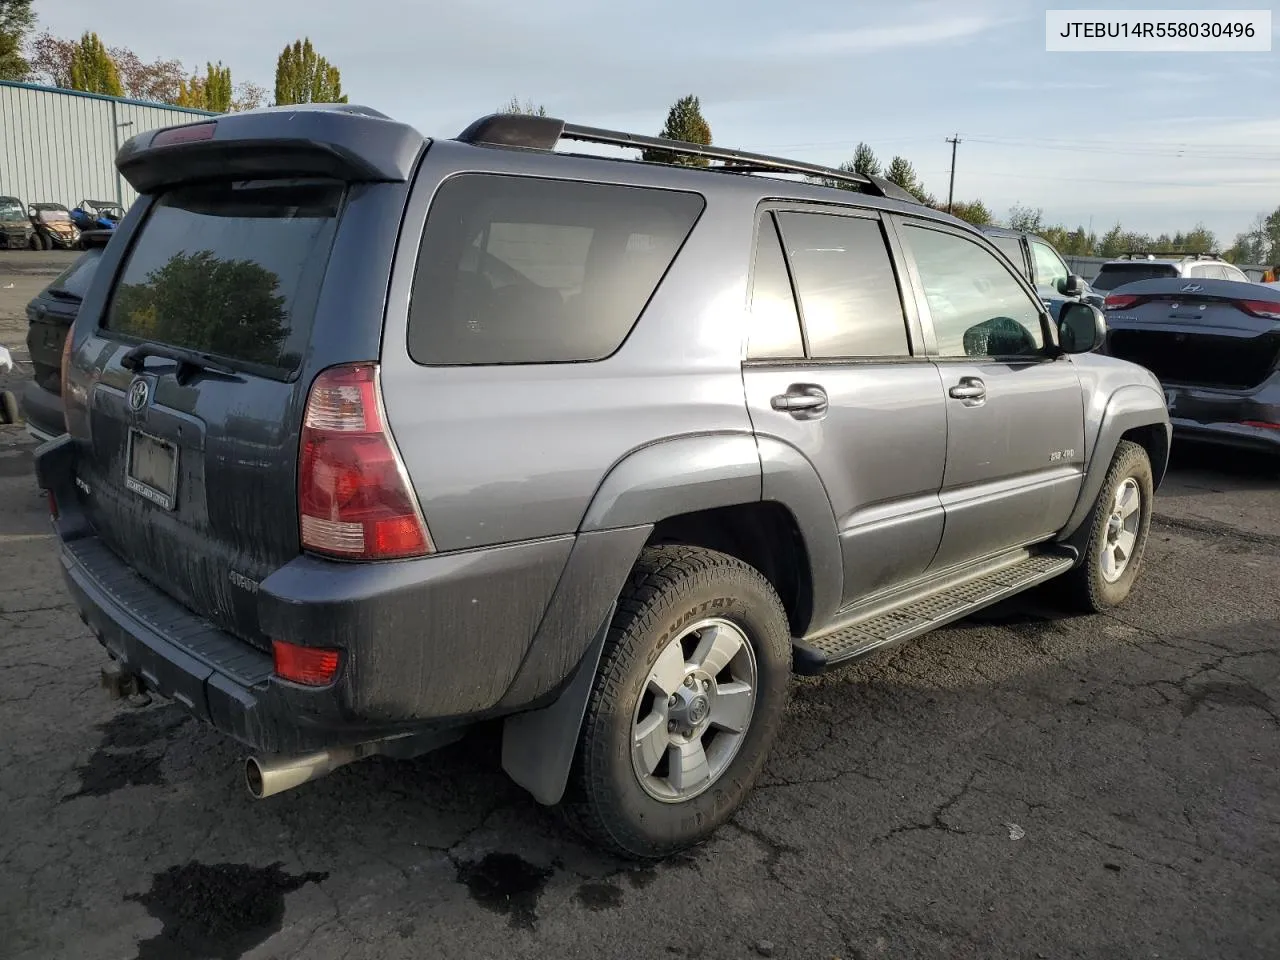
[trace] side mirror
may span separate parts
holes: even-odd
[[[1065,296],[1075,298],[1079,297],[1084,293],[1085,285],[1082,277],[1073,274],[1067,276],[1063,282],[1060,292]]]
[[[1058,326],[1060,346],[1064,353],[1079,354],[1091,352],[1103,346],[1106,341],[1107,328],[1103,313],[1096,307],[1087,303],[1075,301],[1064,304],[1059,316]]]

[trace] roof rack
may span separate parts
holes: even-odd
[[[722,166],[711,168],[722,172],[745,173],[791,173],[857,185],[869,195],[919,204],[919,199],[898,185],[883,178],[772,156],[658,137],[654,137],[568,123],[555,118],[516,114],[491,114],[476,120],[457,136],[457,141],[477,145],[505,146],[544,150],[552,150],[560,140],[566,140],[624,147],[722,161]]]
[[[1181,250],[1167,250],[1137,251],[1126,251],[1120,254],[1117,259],[1125,260],[1146,259],[1194,259],[1198,260],[1205,259],[1214,260],[1221,259],[1219,255],[1214,253],[1192,252]]]

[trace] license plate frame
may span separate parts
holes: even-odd
[[[130,427],[128,435],[124,465],[124,479],[126,488],[165,510],[172,511],[176,507],[179,451],[175,443]],[[146,457],[140,476],[135,455]]]

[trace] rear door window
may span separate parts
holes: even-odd
[[[757,246],[751,297],[751,328],[748,339],[748,359],[758,360],[769,359],[802,358],[805,353],[798,312],[773,215],[766,213],[761,221]]]
[[[905,317],[895,273],[880,222],[869,218],[812,213],[780,212],[777,219],[799,298],[811,358],[886,358],[911,356]]]
[[[987,238],[1013,263],[1019,273],[1026,274],[1027,270],[1021,242],[1018,238],[994,235]]]
[[[471,365],[592,361],[606,358],[622,345],[706,205],[700,194],[649,188],[485,174],[460,174],[449,179],[439,188],[428,215],[416,269],[409,316],[408,351],[414,362],[426,365]]]
[[[148,213],[117,281],[103,328],[132,339],[161,343],[208,353],[275,379],[287,379],[297,368],[308,343],[315,304],[327,265],[346,187],[331,181],[254,181],[185,187],[163,193]]]

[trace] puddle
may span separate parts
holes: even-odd
[[[294,875],[283,873],[280,862],[263,868],[240,864],[205,864],[191,862],[154,875],[149,892],[125,898],[141,904],[164,925],[159,934],[139,943],[136,960],[236,960],[281,929],[285,907],[284,896],[309,883],[321,883],[329,873],[317,872]]]
[[[536,905],[552,873],[551,869],[541,868],[509,853],[490,853],[479,861],[460,863],[457,868],[458,881],[467,886],[472,898],[479,904],[496,913],[508,915],[511,927],[532,930],[536,922]]]
[[[60,802],[86,797],[100,797],[126,787],[159,785],[164,783],[160,767],[163,751],[144,749],[158,743],[163,743],[189,719],[179,708],[168,705],[153,709],[123,709],[109,720],[95,726],[102,736],[96,751],[75,771],[80,779],[80,788],[63,796]]]
[[[1267,694],[1248,684],[1236,682],[1210,681],[1185,688],[1187,698],[1182,708],[1183,717],[1188,717],[1206,702],[1222,706],[1255,707],[1268,711],[1272,701]]]
[[[160,785],[164,783],[160,767],[161,756],[140,752],[111,753],[98,749],[86,763],[75,768],[81,783],[80,789],[62,796],[60,803],[83,797],[98,797],[107,795],[125,787]]]

